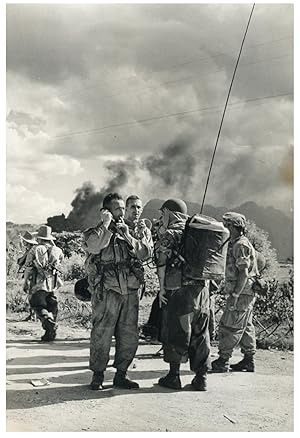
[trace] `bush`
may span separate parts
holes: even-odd
[[[266,266],[263,272],[262,277],[266,279],[273,279],[277,277],[279,270],[279,264],[277,260],[277,254],[276,249],[272,248],[271,243],[268,239],[268,233],[258,227],[255,223],[251,221],[247,221],[247,230],[246,235],[249,239],[252,244],[257,251],[263,254],[266,260]]]
[[[22,287],[23,283],[22,280],[8,280],[6,283],[6,309],[12,312],[16,312],[16,313],[29,311],[29,307],[30,309],[28,298],[28,294],[23,291]]]
[[[85,272],[84,265],[85,258],[81,255],[77,253],[73,253],[69,258],[65,258],[63,262],[60,267],[60,271],[64,274],[63,275],[64,280],[68,281],[77,280],[82,278],[86,276]]]
[[[56,245],[60,247],[64,253],[65,257],[69,258],[76,254],[83,256],[86,254],[82,248],[82,234],[80,231],[70,232],[64,232],[66,231],[59,233],[53,233],[53,234],[56,238]]]
[[[281,284],[274,278],[270,283],[270,288],[266,295],[260,296],[257,299],[255,307],[256,311],[256,315],[260,322],[264,324],[268,323],[281,324],[288,322],[292,328],[294,317],[293,318],[294,280],[293,270],[290,270],[288,281]]]

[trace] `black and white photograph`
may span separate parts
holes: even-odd
[[[41,3],[7,3],[3,9],[6,27],[5,103],[6,249],[6,432],[294,432],[294,3],[98,3]]]

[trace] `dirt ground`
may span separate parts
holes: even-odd
[[[289,352],[258,350],[256,357],[257,373],[243,373],[209,374],[208,379],[208,392],[192,391],[190,383],[193,376],[187,364],[182,367],[183,390],[177,391],[162,388],[156,384],[158,378],[164,375],[169,366],[160,358],[152,357],[160,346],[147,344],[141,340],[136,358],[128,375],[140,384],[140,390],[123,390],[113,388],[112,383],[114,372],[110,362],[105,377],[105,387],[103,391],[91,391],[88,387],[92,374],[88,369],[89,347],[89,330],[71,328],[61,324],[58,331],[58,338],[55,342],[47,344],[39,342],[42,331],[38,322],[20,322],[12,315],[7,322],[7,431],[62,432],[102,431],[109,432],[140,431],[144,432],[167,431],[174,432],[233,431],[237,432],[246,431],[293,431],[293,353]],[[43,387],[34,387],[30,380],[45,378],[49,384]],[[217,348],[212,347],[212,359],[217,356]],[[232,361],[240,359],[240,353],[236,352]]]

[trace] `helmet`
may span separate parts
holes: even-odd
[[[77,281],[74,286],[74,291],[76,298],[80,300],[81,301],[91,301],[91,294],[88,289],[89,284],[87,278],[84,278]]]
[[[185,214],[187,214],[187,207],[186,203],[183,200],[179,199],[173,198],[165,201],[160,208],[160,210],[164,210],[162,209],[166,208],[171,211],[178,212]]]
[[[237,227],[242,227],[244,230],[246,227],[246,219],[244,215],[239,213],[233,212],[228,212],[223,215],[223,221],[228,222]]]

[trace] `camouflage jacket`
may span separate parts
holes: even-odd
[[[241,294],[253,295],[252,285],[254,279],[258,274],[255,250],[254,248],[246,236],[242,235],[233,241],[229,241],[226,261],[225,280],[225,293],[230,295],[234,291],[237,281],[239,274],[239,267],[244,267],[248,269],[248,280]]]
[[[89,229],[84,234],[84,239],[83,248],[86,252],[87,256],[85,267],[88,278],[90,294],[98,293],[100,294],[105,290],[112,290],[121,294],[127,294],[134,290],[138,289],[144,281],[142,266],[140,262],[150,257],[151,253],[151,245],[146,236],[139,238],[131,236],[129,242],[120,234],[102,226],[97,229]]]

